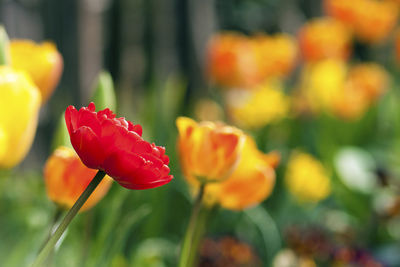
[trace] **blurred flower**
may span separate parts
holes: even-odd
[[[322,164],[316,159],[310,155],[302,152],[297,151],[292,154],[287,165],[285,180],[288,189],[299,201],[316,203],[325,198],[330,194],[331,190],[330,180],[326,170]]]
[[[165,148],[151,144],[142,138],[142,129],[140,125],[135,125],[123,118],[117,118],[108,108],[95,113],[95,105],[91,102],[88,107],[84,107],[77,111],[74,106],[69,106],[66,111],[65,116],[66,124],[69,132],[72,145],[84,164],[89,168],[102,170],[117,181],[120,185],[129,189],[147,189],[157,187],[165,184],[171,181],[173,175],[169,175],[170,170],[168,166],[169,158],[165,154]]]
[[[312,20],[305,24],[299,31],[299,44],[302,55],[305,61],[316,61],[328,58],[346,60],[350,55],[351,37],[351,33],[345,25],[334,19],[327,17]]]
[[[40,44],[37,44],[29,40],[13,40],[10,42],[11,64],[14,68],[26,71],[32,78],[34,82],[38,87],[42,95],[43,103],[49,98],[60,80],[63,68],[63,59],[61,55],[54,44],[50,42],[44,42]]]
[[[288,75],[294,67],[297,57],[297,45],[294,38],[286,34],[281,34],[273,36],[264,35],[260,35],[248,37],[237,33],[222,33],[213,37],[209,43],[208,50],[208,72],[212,81],[220,86],[228,88],[251,88],[267,79],[271,77],[283,77]]]
[[[227,209],[234,210],[242,210],[257,205],[267,198],[271,193],[275,183],[275,173],[274,169],[278,165],[280,158],[279,154],[273,152],[269,154],[265,154],[258,150],[254,140],[249,136],[247,136],[244,145],[241,157],[238,166],[232,174],[225,180],[219,183],[212,183],[207,186],[206,191],[206,201],[215,202]]]
[[[289,108],[289,98],[284,93],[279,82],[270,81],[258,86],[253,91],[236,90],[232,90],[226,93],[226,99],[228,112],[232,120],[236,124],[244,128],[260,128],[268,124],[281,120],[288,114]]]
[[[349,68],[344,62],[336,60],[325,60],[312,64],[308,64],[304,67],[302,75],[299,95],[294,98],[295,106],[302,112],[307,109],[313,113],[326,112],[344,119],[359,119],[371,105],[376,102],[386,89],[388,85],[388,75],[382,67],[376,64],[370,63],[359,64]]]
[[[31,79],[25,73],[18,71],[6,66],[0,66],[0,146],[0,168],[10,168],[18,164],[23,160],[29,150],[35,135],[40,105],[41,101],[40,92]]]
[[[197,102],[195,106],[195,112],[194,110],[195,116],[196,118],[201,121],[219,121],[223,119],[223,110],[220,105],[216,102],[210,99],[202,99]]]
[[[342,90],[339,91],[337,96],[336,96],[333,109],[336,114],[341,117],[347,119],[352,119],[359,118],[366,110],[370,106],[379,99],[379,98],[384,92],[388,86],[389,82],[389,76],[385,70],[380,66],[373,63],[366,63],[353,66],[349,71],[346,81]]]
[[[287,245],[298,255],[308,258],[324,259],[328,259],[332,252],[334,248],[329,239],[328,233],[323,229],[316,225],[306,226],[306,227],[294,225],[286,229],[285,237]]]
[[[208,63],[208,72],[211,80],[219,86],[231,88],[251,86],[259,82],[258,72],[255,55],[251,44],[246,36],[236,33],[227,32],[216,35],[211,39],[208,45],[208,53],[207,57]]]
[[[328,14],[338,19],[347,24],[348,27],[353,30],[358,37],[365,42],[374,43],[384,40],[389,34],[396,24],[398,16],[398,6],[394,1],[388,0],[384,0],[380,1],[376,0],[354,0],[350,1],[346,0],[325,0],[325,9]]]
[[[279,34],[271,36],[265,35],[257,35],[250,39],[255,48],[256,57],[260,79],[260,82],[262,82],[270,77],[285,77],[291,72],[295,65],[298,54],[298,50],[296,40],[291,36],[287,34]]]
[[[302,71],[300,90],[301,90],[301,97],[304,97],[308,109],[313,113],[318,113],[322,111],[333,111],[333,101],[338,94],[339,91],[343,88],[347,73],[347,66],[343,61],[331,59],[329,59],[310,64],[306,64]],[[297,102],[297,99],[293,100]]]
[[[226,179],[233,172],[236,167],[240,157],[245,137],[241,130],[234,127],[227,126],[220,123],[216,123],[205,121],[198,123],[191,119],[186,117],[179,117],[176,121],[179,134],[178,141],[178,148],[182,169],[185,176],[190,182],[194,182],[198,180],[202,182],[220,181]]]
[[[218,240],[214,240],[209,238],[203,240],[200,250],[200,257],[198,267],[223,267],[227,266],[234,267],[253,267],[262,266],[261,262],[259,258],[255,253],[253,249],[247,244],[236,239],[231,237],[223,237]]]
[[[66,147],[58,147],[48,159],[44,168],[44,175],[47,193],[50,199],[61,207],[67,209],[71,208],[96,174],[96,170],[90,169],[85,166],[73,149]],[[108,191],[111,185],[112,181],[111,177],[106,176],[101,182],[85,203],[80,211],[83,211],[89,209],[98,203]]]
[[[333,257],[332,266],[355,266],[378,267],[383,267],[384,265],[376,260],[374,258],[371,254],[366,251],[363,250],[350,247],[342,247],[336,251]]]
[[[281,249],[276,255],[273,260],[272,266],[275,267],[315,267],[317,266],[313,259],[311,258],[305,257],[301,257],[295,254],[293,250],[287,249]]]

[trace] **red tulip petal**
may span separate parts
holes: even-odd
[[[104,159],[105,155],[99,140],[91,128],[83,126],[70,134],[72,144],[75,150],[85,165],[90,168],[96,169],[100,169],[102,163]]]
[[[70,133],[78,128],[77,126],[77,122],[78,112],[75,107],[71,105],[72,106],[68,106],[65,112],[65,119],[67,128],[69,133]]]

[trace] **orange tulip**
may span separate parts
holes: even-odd
[[[40,90],[42,95],[43,103],[49,98],[60,80],[63,68],[63,60],[61,55],[54,44],[49,42],[44,42],[40,44],[37,44],[29,40],[14,40],[10,42],[11,64],[14,68],[26,71],[31,77]]]
[[[233,173],[225,180],[220,183],[213,183],[206,186],[206,199],[211,202],[216,202],[226,209],[235,210],[242,210],[257,205],[267,198],[271,194],[275,181],[275,173],[274,169],[279,162],[280,156],[276,153],[265,154],[258,150],[254,141],[251,137],[247,136],[243,149],[241,158],[237,167]]]
[[[244,138],[242,131],[234,127],[227,126],[220,123],[215,123],[206,121],[198,123],[191,119],[186,117],[179,117],[176,122],[179,134],[178,143],[178,147],[181,164],[185,177],[191,182],[199,181],[204,182],[211,182],[220,181],[226,179],[234,170],[240,157]]]
[[[47,192],[48,195],[51,200],[61,207],[66,209],[70,209],[96,174],[97,170],[87,168],[81,161],[80,159],[73,149],[66,147],[58,147],[46,162],[44,169],[44,175]],[[106,176],[101,182],[83,206],[80,211],[88,210],[100,201],[108,191],[111,185],[112,181],[111,177]]]
[[[262,82],[271,77],[284,77],[290,74],[294,67],[298,56],[298,50],[296,40],[291,36],[287,34],[278,34],[276,35],[259,35],[250,39],[254,47],[255,56],[258,66],[257,66],[259,74],[259,81]]]
[[[328,14],[338,19],[347,24],[361,40],[370,43],[375,43],[384,40],[389,34],[396,24],[398,16],[398,4],[391,0],[385,0],[381,1],[375,0],[354,0],[350,1],[346,0],[325,0],[325,8]]]
[[[311,20],[300,29],[299,36],[299,44],[304,60],[309,61],[314,61],[331,58],[345,60],[350,56],[351,34],[348,28],[343,23],[328,17]]]
[[[236,33],[224,33],[215,36],[209,41],[207,59],[208,71],[210,78],[214,83],[220,86],[229,88],[234,87],[239,87],[243,88],[251,86],[259,82],[258,71],[255,56],[253,52],[253,47],[246,36]]]

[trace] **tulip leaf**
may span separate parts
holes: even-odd
[[[62,146],[64,146],[72,148],[68,131],[65,121],[64,117],[65,115],[65,113],[63,113],[59,120],[54,136],[52,142],[52,151],[53,151],[59,147]]]
[[[0,65],[8,65],[10,62],[9,40],[9,39],[6,31],[4,27],[4,26],[1,25],[0,28]]]
[[[113,80],[109,72],[103,71],[98,74],[98,75],[94,85],[94,92],[92,97],[91,100],[95,103],[97,110],[101,110],[107,108],[115,112],[117,107],[116,98],[114,88]]]

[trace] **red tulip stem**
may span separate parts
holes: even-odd
[[[102,180],[106,174],[105,172],[99,170],[95,176],[81,195],[69,211],[60,224],[56,230],[49,239],[46,244],[40,252],[31,267],[41,267],[48,256],[54,248],[57,242],[60,238],[72,220],[98,185]]]
[[[202,183],[199,190],[198,194],[194,203],[192,212],[187,229],[183,242],[181,249],[179,263],[179,267],[192,267],[195,258],[192,254],[197,252],[192,250],[198,247],[195,243],[195,234],[199,225],[198,224],[198,219],[202,205],[202,201],[204,196],[205,188],[206,183]],[[196,240],[199,241],[201,240]]]

